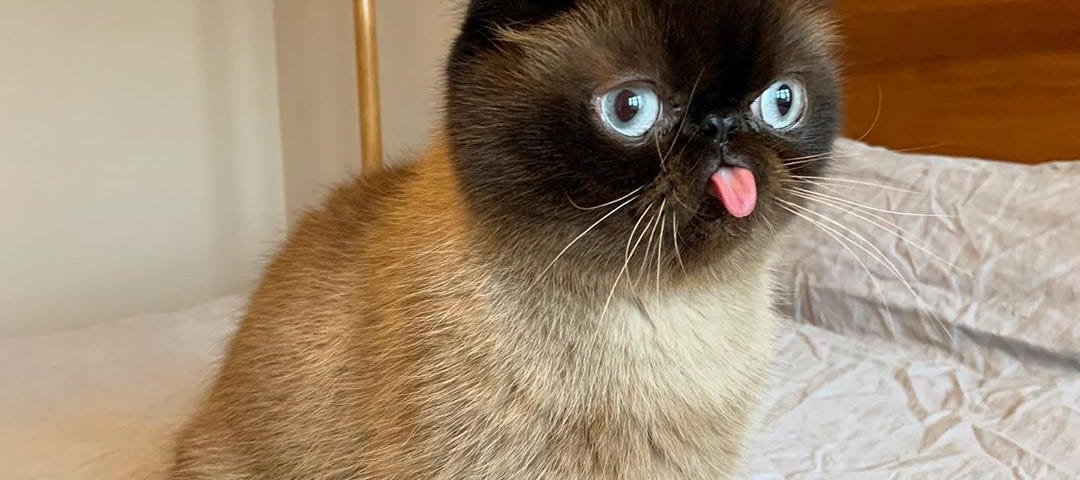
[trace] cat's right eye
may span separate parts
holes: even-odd
[[[652,87],[641,81],[621,85],[602,94],[597,100],[597,107],[601,123],[608,129],[621,136],[630,139],[635,139],[643,137],[657,124],[662,112],[662,103],[660,97]]]

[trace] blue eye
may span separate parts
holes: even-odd
[[[766,89],[755,101],[752,107],[753,114],[775,130],[789,130],[798,125],[803,118],[807,107],[806,90],[804,83],[794,78],[786,78],[775,82]]]
[[[652,130],[659,120],[662,108],[661,101],[657,93],[648,85],[636,83],[619,86],[605,93],[598,100],[598,108],[601,122],[608,128],[621,136],[632,139],[642,137]]]

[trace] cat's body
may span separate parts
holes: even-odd
[[[523,280],[492,267],[495,261],[475,255],[483,232],[466,219],[443,157],[434,153],[406,173],[339,190],[327,208],[311,216],[296,231],[256,295],[213,396],[188,439],[176,479],[241,479],[516,479],[717,478],[732,467],[768,361],[773,322],[766,265],[727,278],[663,287],[658,298],[650,275],[643,276],[640,294],[615,297],[602,319],[608,283],[574,292],[536,292]]]
[[[827,153],[836,126],[830,64],[803,80],[823,92],[803,103],[819,109],[825,120],[792,131],[783,149],[767,152],[757,120],[721,120],[712,113],[685,123],[692,107],[730,109],[720,86],[732,76],[696,68],[690,78],[668,76],[670,118],[656,122],[656,145],[608,137],[591,124],[592,100],[570,101],[549,125],[536,108],[505,104],[519,98],[553,96],[584,82],[587,93],[622,75],[615,44],[584,55],[577,41],[623,42],[604,28],[632,25],[663,41],[667,16],[709,13],[709,2],[661,0],[473,1],[449,68],[448,128],[436,147],[409,166],[343,187],[298,226],[255,294],[208,401],[182,435],[172,480],[607,479],[721,479],[733,472],[769,362],[774,323],[770,269],[776,253],[776,230],[784,221],[784,156]],[[744,1],[731,0],[734,10],[761,8],[755,22],[786,21],[796,8],[784,2],[752,8]],[[635,85],[614,92],[639,92],[618,117],[634,119],[652,94]],[[492,15],[514,22],[494,40],[475,31]],[[743,76],[749,102],[778,73]],[[524,75],[536,76],[524,92],[509,92]],[[501,125],[527,128],[513,135],[489,130]],[[684,124],[701,125],[679,143]],[[754,113],[770,125],[783,125],[775,116]],[[579,56],[577,66],[563,64],[565,55]],[[654,69],[645,61],[638,74]]]

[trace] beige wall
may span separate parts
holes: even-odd
[[[229,293],[247,291],[285,231],[285,216],[317,203],[329,186],[347,178],[359,166],[351,0],[0,0],[0,229],[0,335],[50,331],[135,314],[179,308]],[[439,69],[456,23],[455,2],[447,0],[388,0],[378,2],[386,152],[393,158],[409,148],[422,149],[437,118]]]
[[[176,308],[249,287],[261,255],[272,247],[283,227],[282,172],[271,2],[256,0],[0,0],[0,229],[0,334],[46,331],[152,310]]]
[[[354,39],[351,0],[275,0],[275,24],[284,152],[285,194],[287,209],[294,220],[304,208],[315,205],[326,193],[330,186],[359,171],[360,162]]]
[[[305,208],[317,203],[331,186],[359,170],[356,80],[351,0],[275,0],[285,159],[287,207],[293,220]],[[440,81],[443,61],[458,22],[458,2],[447,0],[382,0],[377,3],[380,65],[385,151],[390,161],[399,160],[426,146],[438,114]]]
[[[411,0],[407,1],[378,1],[380,72],[382,91],[384,139],[387,153],[392,161],[411,150],[423,149],[437,124],[441,104],[442,74],[446,54],[458,26],[460,2],[448,0]]]

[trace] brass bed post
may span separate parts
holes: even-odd
[[[354,13],[355,35],[358,82],[358,92],[362,162],[362,173],[366,175],[376,172],[382,168],[382,159],[379,80],[375,9],[375,0],[354,0]]]

